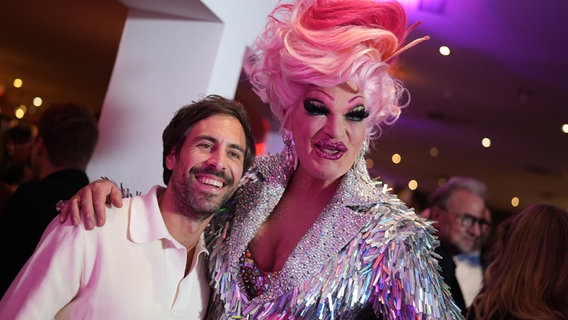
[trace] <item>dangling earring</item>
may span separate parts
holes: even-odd
[[[294,170],[296,170],[298,163],[298,159],[294,141],[293,140],[292,135],[290,131],[286,129],[283,130],[282,136],[283,142],[285,146],[286,161],[290,167]]]
[[[366,163],[365,156],[367,151],[367,147],[365,143],[361,149],[359,154],[357,158],[354,163],[353,168],[355,174],[360,180],[365,181],[371,181],[368,171]]]

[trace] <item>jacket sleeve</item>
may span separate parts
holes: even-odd
[[[412,210],[395,212],[391,219],[383,221],[376,226],[378,229],[371,233],[366,243],[373,244],[372,239],[382,237],[387,240],[381,248],[385,249],[375,258],[371,267],[373,271],[374,290],[378,293],[376,297],[380,303],[374,303],[377,313],[387,315],[387,319],[463,319],[459,309],[452,300],[451,295],[439,272],[438,257],[434,250],[439,244],[433,233],[434,229],[428,221],[418,217]]]

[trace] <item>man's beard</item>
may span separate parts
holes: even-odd
[[[173,190],[176,197],[176,206],[180,213],[195,221],[201,221],[218,212],[222,206],[226,203],[233,194],[236,188],[233,178],[228,177],[221,171],[217,171],[209,169],[199,169],[193,168],[182,176],[178,176],[174,181]],[[224,193],[220,195],[208,193],[202,191],[195,187],[199,183],[193,176],[199,172],[204,172],[222,177],[226,181],[227,185]]]

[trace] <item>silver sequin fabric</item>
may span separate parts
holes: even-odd
[[[258,157],[230,206],[213,220],[206,234],[209,249],[212,292],[207,319],[463,319],[439,273],[437,259],[433,249],[438,245],[430,222],[419,217],[393,194],[379,180],[359,179],[352,169],[343,177],[333,198],[295,248],[276,278],[272,279],[270,287],[262,294],[252,299],[248,297],[240,274],[239,259],[255,234],[277,205],[292,174],[284,153]]]

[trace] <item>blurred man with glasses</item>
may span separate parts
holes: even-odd
[[[471,302],[481,287],[484,269],[486,264],[480,252],[482,244],[488,237],[491,226],[491,214],[486,205],[487,189],[483,182],[469,177],[454,176],[432,193],[432,199],[428,211],[429,218],[435,221],[434,225],[437,229],[440,245],[435,251],[441,256],[440,264],[442,275],[451,290],[452,297],[464,315]]]

